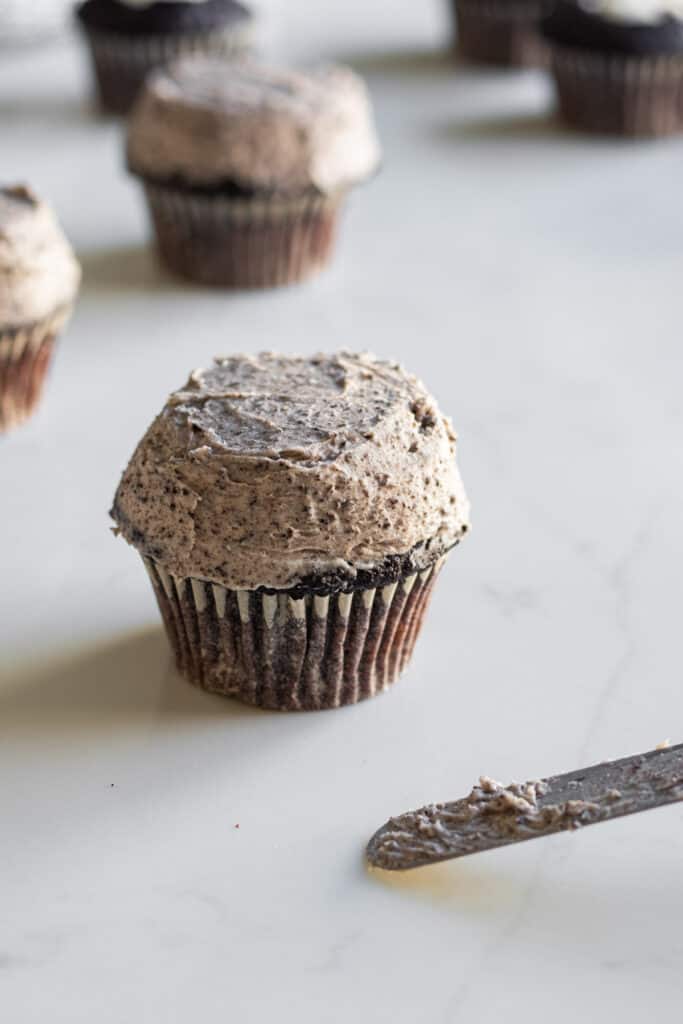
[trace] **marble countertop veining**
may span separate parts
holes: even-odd
[[[369,875],[362,863],[363,844],[388,815],[467,792],[480,773],[521,781],[680,739],[683,521],[680,274],[683,263],[683,205],[678,194],[683,140],[641,143],[585,139],[564,133],[549,117],[550,92],[542,75],[455,69],[435,51],[447,30],[442,4],[333,4],[322,19],[313,0],[261,5],[272,53],[351,60],[370,82],[386,156],[382,174],[352,197],[334,269],[310,285],[277,293],[227,295],[183,286],[158,270],[150,253],[142,199],[123,169],[118,125],[92,117],[84,105],[85,65],[77,40],[5,57],[0,65],[0,166],[3,180],[26,179],[54,203],[84,266],[84,284],[77,313],[58,351],[45,402],[31,424],[0,443],[0,1004],[7,1024],[98,1024],[292,1020],[301,1024],[519,1021],[564,1024],[588,1017],[629,1024],[678,1013],[681,999],[680,867],[683,850],[683,811],[678,807],[404,876]],[[355,708],[309,716],[263,714],[192,690],[172,671],[149,584],[133,552],[110,535],[107,514],[119,473],[166,394],[217,353],[268,348],[305,351],[347,346],[397,357],[426,380],[458,427],[462,471],[472,500],[474,529],[445,570],[413,664],[393,693]]]

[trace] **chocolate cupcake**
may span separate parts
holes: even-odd
[[[174,272],[200,283],[228,287],[271,287],[303,280],[324,266],[331,257],[339,212],[349,189],[376,171],[380,156],[364,83],[350,69],[335,67],[305,73],[246,64],[232,65],[210,58],[189,58],[150,77],[131,116],[128,139],[128,167],[144,184],[161,258]]]
[[[552,0],[451,0],[456,28],[456,48],[460,56],[474,63],[519,67],[546,67],[549,61],[548,47],[539,30],[539,22],[551,7]]]
[[[179,669],[195,685],[263,707],[287,710],[332,708],[360,701],[389,687],[409,660],[442,561],[468,529],[468,504],[455,463],[455,436],[451,426],[420,382],[395,364],[348,353],[307,358],[265,354],[217,359],[211,369],[194,371],[184,388],[173,394],[140,443],[121,479],[111,513],[119,530],[144,558]]]
[[[71,249],[51,210],[24,186],[0,188],[0,431],[6,431],[16,426],[29,416],[40,398],[55,339],[68,318],[75,300],[80,279],[80,269]]]
[[[679,0],[586,0],[578,2],[560,0],[543,24],[543,33],[551,45],[552,66],[561,114],[569,124],[584,131],[635,136],[662,136],[683,130],[683,3]]]
[[[101,108],[112,113],[124,114],[129,111],[147,74],[184,54],[203,53],[230,58],[243,55],[250,47],[253,18],[248,8],[235,0],[87,0],[78,7],[77,16],[89,46]]]

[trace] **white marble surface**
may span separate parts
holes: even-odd
[[[32,424],[1,442],[0,559],[0,1003],[6,1024],[86,1024],[295,1021],[299,1024],[451,1022],[617,1020],[626,1023],[680,1015],[682,810],[675,808],[398,878],[367,875],[361,858],[364,840],[392,812],[465,793],[481,771],[506,781],[561,770],[680,738],[683,481],[681,475],[681,309],[683,141],[632,144],[576,139],[548,120],[550,94],[541,76],[459,71],[429,54],[446,32],[441,6],[392,0],[324,5],[295,0],[270,9],[269,45],[275,52],[352,57],[370,80],[386,151],[385,170],[351,204],[335,268],[310,286],[266,295],[225,295],[184,287],[158,271],[147,247],[147,225],[137,189],[123,172],[118,127],[88,115],[81,53],[74,44],[8,58],[0,63],[0,166],[3,179],[27,178],[54,201],[85,266],[79,310],[60,349],[44,405]],[[306,717],[258,713],[190,689],[172,671],[147,579],[133,552],[110,535],[106,514],[119,472],[166,393],[215,353],[269,347],[306,351],[342,345],[399,357],[431,384],[458,426],[475,527],[445,573],[413,665],[393,693],[356,708]]]

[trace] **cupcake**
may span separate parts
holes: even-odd
[[[226,58],[244,54],[249,46],[253,19],[249,9],[233,0],[111,0],[87,0],[78,7],[77,17],[89,45],[101,108],[109,112],[123,114],[129,111],[146,76],[150,71],[184,54],[200,52]]]
[[[71,249],[50,208],[24,186],[0,188],[0,431],[5,431],[19,424],[29,416],[39,400],[55,339],[68,318],[75,300],[80,279],[80,269]]]
[[[195,685],[263,707],[286,710],[333,708],[360,701],[388,688],[408,662],[436,579],[446,556],[468,530],[468,505],[455,462],[455,434],[422,384],[396,364],[348,353],[299,357],[266,353],[216,359],[211,369],[194,371],[183,389],[173,394],[140,443],[120,481],[111,513],[121,534],[143,556],[179,669]]]
[[[0,47],[35,42],[59,33],[65,29],[72,4],[70,0],[1,0],[0,5]]]
[[[451,0],[456,24],[456,44],[458,53],[467,60],[477,63],[505,66],[518,66],[545,67],[548,63],[548,48],[539,31],[539,22],[550,8],[552,0]]]
[[[373,173],[379,164],[379,151],[365,86],[351,70],[334,66],[306,73],[189,57],[152,76],[147,82],[130,118],[127,153],[129,169],[143,182],[161,258],[173,272],[200,283],[228,287],[269,287],[296,282],[310,276],[330,260],[339,212],[349,189]]]
[[[561,115],[571,125],[584,131],[632,136],[662,136],[683,130],[683,0],[592,0],[579,3],[561,0],[543,23],[543,32],[550,44],[553,70]]]

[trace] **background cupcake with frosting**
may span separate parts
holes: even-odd
[[[29,417],[38,404],[51,360],[56,339],[70,316],[79,287],[81,272],[70,245],[49,206],[25,186],[0,187],[0,433],[16,427]]]
[[[559,0],[543,24],[543,33],[551,48],[552,62],[560,113],[570,125],[588,132],[641,136],[669,135],[683,130],[683,0]]]
[[[250,10],[237,0],[86,0],[77,8],[77,17],[89,46],[100,105],[106,111],[123,114],[128,112],[146,76],[151,70],[187,53],[207,53],[229,58],[241,56],[250,48],[253,19]]]
[[[379,166],[380,152],[368,92],[361,78],[345,66],[325,66],[306,71],[196,56],[183,59],[150,76],[130,117],[127,145],[127,165],[144,187],[161,259],[173,271],[196,282],[223,287],[264,288],[298,282],[321,270],[332,258],[340,213],[351,189],[373,175]]]

